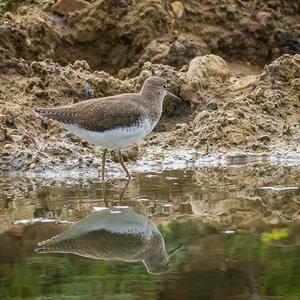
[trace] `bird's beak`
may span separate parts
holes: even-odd
[[[181,245],[180,245],[174,249],[170,250],[168,253],[169,258],[171,258],[178,250],[182,249],[183,245],[182,243]]]
[[[178,101],[178,102],[182,102],[182,99],[173,94],[169,91],[167,89],[167,95],[168,95]]]

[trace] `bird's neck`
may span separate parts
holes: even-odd
[[[154,120],[159,119],[162,113],[163,102],[165,95],[166,94],[159,91],[155,91],[147,89],[147,90],[142,89],[140,93],[140,100],[142,103],[144,108],[148,110],[149,114],[149,117]]]

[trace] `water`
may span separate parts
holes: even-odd
[[[300,166],[273,165],[265,162],[235,163],[231,166],[211,167],[135,174],[133,183],[123,192],[124,180],[115,180],[107,186],[107,196],[104,202],[100,183],[89,180],[48,180],[17,177],[1,177],[0,185],[0,299],[300,299],[300,238],[299,231],[300,185]],[[170,267],[166,273],[155,275],[149,273],[141,261],[131,262],[111,260],[96,260],[72,254],[41,254],[34,251],[38,243],[64,231],[76,222],[91,214],[92,210],[100,210],[106,207],[129,206],[139,215],[151,220],[162,234],[167,251],[183,244],[182,248],[170,260]]]

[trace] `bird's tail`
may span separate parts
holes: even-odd
[[[56,120],[63,123],[72,123],[76,117],[76,113],[75,109],[65,106],[67,107],[49,108],[36,108],[35,107],[34,112],[41,116],[51,119]]]
[[[81,246],[80,242],[77,241],[79,240],[73,239],[59,240],[60,235],[57,235],[49,239],[38,243],[38,247],[33,250],[38,253],[76,253],[80,255],[80,250]]]
[[[36,251],[34,252],[43,253],[55,252],[56,249],[55,244],[56,246],[55,240],[57,236],[57,235],[53,237],[44,241],[42,241],[38,243],[38,247],[34,249]]]

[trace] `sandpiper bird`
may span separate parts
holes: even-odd
[[[94,259],[109,260],[115,260],[131,262],[143,261],[149,273],[162,273],[167,271],[169,267],[169,259],[183,246],[181,245],[170,251],[166,251],[163,237],[151,220],[146,217],[136,213],[131,208],[121,208],[115,207],[113,208],[95,212],[85,218],[67,229],[63,232],[45,241],[38,243],[38,247],[35,251],[41,253],[70,253]]]
[[[74,134],[94,145],[104,148],[102,159],[102,182],[104,182],[105,166],[107,150],[118,150],[118,159],[130,180],[131,176],[124,163],[121,150],[140,141],[151,132],[161,117],[164,96],[168,95],[180,101],[182,100],[171,93],[166,89],[167,85],[166,81],[162,78],[157,76],[152,76],[145,81],[141,90],[139,93],[129,93],[101,98],[97,98],[84,101],[75,104],[51,108],[36,108],[35,112],[45,117],[58,121],[62,127]]]

